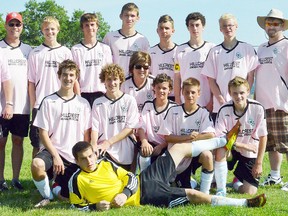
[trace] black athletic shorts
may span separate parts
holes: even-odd
[[[12,134],[23,138],[28,136],[29,124],[29,120],[30,116],[27,114],[13,114],[13,116],[12,118],[8,120],[1,117],[0,118],[0,123],[2,127],[3,137],[7,137],[10,131],[11,135]]]
[[[67,161],[67,160],[62,157],[61,158],[65,166],[65,170],[64,175],[60,175],[62,174],[56,176],[55,181],[57,183],[61,186],[61,195],[64,197],[69,198],[69,195],[68,182],[71,176],[76,172],[79,167],[75,164]],[[51,154],[45,149],[41,151],[35,156],[35,158],[39,158],[43,160],[45,164],[45,170],[50,180],[53,178],[53,159]]]
[[[99,91],[100,92],[93,92],[89,93],[83,92],[81,93],[81,97],[85,98],[89,103],[91,107],[92,108],[94,100],[104,95],[104,93]]]
[[[165,207],[173,207],[178,205],[185,204],[189,202],[188,198],[186,197],[185,188],[170,187],[170,180],[171,176],[176,175],[176,171],[174,162],[169,152],[167,151],[160,157],[158,157],[156,161],[150,165],[150,166],[140,173],[140,181],[141,191],[140,204],[143,205],[147,204],[156,206]]]
[[[238,163],[234,171],[234,175],[243,183],[244,180],[250,184],[258,188],[259,183],[259,179],[255,179],[252,174],[252,169],[255,163],[256,159],[257,158],[247,158],[243,156],[238,152],[234,150],[232,150],[232,155],[233,157],[231,161],[227,161],[228,167],[229,170],[233,170],[235,165],[237,162],[238,160]]]
[[[36,148],[39,148],[40,146],[40,142],[39,131],[38,127],[34,126],[33,124],[37,113],[37,109],[35,108],[33,108],[32,113],[32,120],[30,125],[29,136],[31,143],[32,146]]]

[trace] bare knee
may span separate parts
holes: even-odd
[[[43,160],[39,158],[35,158],[32,160],[31,167],[31,171],[33,178],[33,179],[37,180],[41,180],[44,179],[46,174],[45,169],[45,164]]]
[[[218,148],[217,150],[216,148],[215,155],[215,161],[222,162],[220,161],[225,161],[226,159],[226,149],[224,148]]]
[[[202,165],[202,168],[209,170],[213,170],[213,155],[211,151],[205,151],[201,153],[199,159],[199,163],[203,164]]]

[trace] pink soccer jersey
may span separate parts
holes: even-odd
[[[141,127],[144,131],[147,136],[148,141],[151,142],[156,145],[165,143],[166,142],[163,136],[158,134],[159,129],[162,122],[163,121],[167,111],[170,107],[174,106],[177,104],[174,102],[169,100],[167,105],[165,109],[159,113],[156,109],[155,104],[155,99],[152,101],[146,101],[143,107],[141,115]]]
[[[267,131],[265,115],[265,111],[262,105],[257,101],[248,98],[247,105],[245,111],[242,116],[235,115],[235,109],[233,105],[233,101],[226,102],[220,109],[216,121],[215,127],[217,136],[224,136],[236,123],[239,120],[241,124],[240,131],[238,136],[237,141],[243,143],[250,145],[259,145],[259,137],[267,135]],[[257,153],[250,152],[244,151],[239,152],[244,156],[250,158],[257,158]]]
[[[106,34],[103,40],[103,42],[109,45],[112,50],[113,60],[114,64],[119,64],[124,70],[126,78],[129,74],[129,64],[130,58],[134,52],[138,51],[142,51],[147,52],[150,46],[148,41],[146,37],[139,33],[137,31],[135,35],[134,35],[127,37],[121,34],[120,30],[116,31],[110,32]]]
[[[150,75],[149,75],[146,80],[146,81],[145,85],[141,88],[136,87],[136,86],[133,80],[133,76],[131,76],[127,77],[125,82],[121,85],[121,89],[123,92],[132,96],[136,99],[137,104],[139,112],[141,113],[144,103],[148,100],[152,101],[154,99],[154,95],[152,87],[152,85],[154,77]]]
[[[228,92],[228,84],[235,76],[239,76],[245,79],[247,78],[248,73],[256,68],[258,64],[258,58],[254,49],[252,46],[246,43],[238,41],[236,46],[230,50],[225,49],[222,44],[216,46],[211,49],[208,55],[201,73],[206,76],[216,80],[222,95],[226,101],[232,100]],[[218,100],[213,96],[213,112],[217,113],[220,107]]]
[[[80,88],[81,92],[89,93],[98,92],[98,91],[102,92],[106,92],[105,86],[100,80],[99,75],[103,66],[112,63],[112,55],[110,47],[107,45],[98,41],[93,48],[87,48],[84,44],[80,43],[72,47],[71,50],[74,61],[76,62],[80,69],[80,75],[79,80]]]
[[[201,106],[206,106],[210,100],[211,98],[211,94],[209,85],[207,77],[201,74],[201,71],[203,67],[204,63],[211,48],[215,46],[213,43],[205,42],[204,43],[201,47],[195,49],[189,45],[189,42],[183,44],[178,47],[176,57],[176,61],[179,65],[179,71],[175,71],[180,73],[181,81],[182,82],[187,79],[191,77],[195,78],[200,81],[201,91],[200,97],[198,100],[198,104]],[[184,99],[182,95],[181,94],[181,99],[184,103]]]
[[[184,104],[172,107],[168,110],[163,122],[161,124],[158,134],[163,135],[187,135],[194,131],[200,133],[215,133],[215,130],[213,126],[213,122],[208,111],[204,108],[200,107],[192,114],[187,114],[184,109]],[[191,158],[187,159],[183,159],[181,163],[177,168],[177,172],[180,173],[184,171],[188,167],[191,162]],[[169,149],[172,145],[170,143],[168,147]]]
[[[8,68],[7,59],[3,49],[0,49],[0,89],[2,89],[2,82],[4,82],[11,79],[11,76],[8,70]],[[0,110],[1,112],[0,113],[2,113],[2,111],[4,107],[4,105],[2,108],[2,104],[0,104],[1,108],[0,106]]]
[[[121,132],[124,128],[128,128],[135,129],[140,127],[139,116],[136,100],[131,96],[127,94],[123,94],[121,97],[113,101],[106,97],[106,95],[96,99],[93,104],[92,111],[92,130],[98,132],[98,144],[101,144],[102,141],[107,140],[112,137]],[[134,145],[132,142],[130,137],[126,137],[126,138],[112,145],[107,151],[111,156],[114,159],[121,164],[126,165],[132,163],[134,154]]]
[[[70,162],[75,163],[74,157],[72,154],[72,147],[78,142],[84,140],[84,132],[90,128],[91,128],[91,109],[89,104],[87,100],[77,95],[75,95],[71,100],[66,100],[62,98],[56,93],[54,93],[46,97],[42,102],[39,108],[34,122],[34,126],[41,128],[47,132],[53,145],[61,156]]]
[[[11,80],[13,85],[13,114],[30,114],[30,108],[29,104],[27,75],[28,65],[27,59],[32,48],[28,45],[24,43],[20,42],[19,46],[14,48],[7,44],[5,40],[0,40],[0,47],[3,48],[6,57],[8,62],[8,69],[11,76]],[[3,94],[1,98],[2,107],[4,107],[6,102]]]
[[[273,108],[276,110],[280,110],[284,111],[288,114],[288,39],[285,38],[273,44],[265,43],[259,46],[258,51],[259,65],[256,71],[256,87],[255,85],[256,99],[267,109]]]
[[[66,46],[62,46],[55,48],[51,48],[43,44],[32,50],[29,56],[28,61],[28,81],[34,83],[36,87],[36,99],[35,103],[34,108],[38,108],[40,104],[44,97],[53,93],[60,89],[60,82],[57,75],[58,67],[60,63],[67,59],[72,59],[72,55],[70,50]]]
[[[171,78],[174,82],[174,73],[175,57],[177,49],[177,45],[175,43],[175,45],[172,49],[165,51],[164,51],[160,48],[159,44],[157,44],[149,49],[149,53],[151,57],[151,65],[150,70],[152,75],[155,77],[159,74],[164,73],[171,77]],[[169,96],[174,96],[174,92],[172,91]]]

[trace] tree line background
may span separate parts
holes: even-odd
[[[60,31],[58,35],[57,39],[59,43],[66,46],[70,48],[74,45],[80,42],[83,37],[82,32],[80,26],[80,16],[86,12],[82,10],[74,10],[72,17],[69,17],[68,13],[63,6],[57,5],[54,0],[47,0],[44,2],[38,2],[35,0],[30,0],[25,3],[25,11],[19,11],[23,18],[24,28],[21,36],[21,40],[26,43],[34,47],[39,45],[43,43],[43,36],[41,32],[41,24],[45,16],[53,16],[59,20],[60,26]],[[97,39],[101,41],[107,32],[110,31],[110,27],[107,22],[105,22],[100,12],[94,12],[97,14],[99,21],[99,26],[97,35]],[[5,20],[3,20],[3,14],[0,14],[0,39],[4,38],[6,33],[4,25],[5,25]]]

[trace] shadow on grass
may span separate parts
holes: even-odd
[[[40,194],[35,187],[33,181],[31,180],[21,180],[21,183],[25,189],[20,191],[16,189],[11,186],[11,181],[7,181],[8,187],[9,185],[9,189],[8,191],[0,192],[0,207],[3,208],[7,207],[8,209],[10,208],[14,210],[26,211],[34,209],[34,205],[41,201],[42,198]],[[61,202],[56,199],[56,201],[52,201],[49,205],[45,206],[45,209],[69,209],[70,206],[68,202]]]

